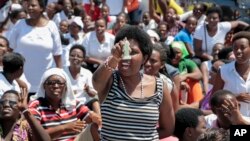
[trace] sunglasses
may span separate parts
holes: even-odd
[[[13,108],[13,107],[17,106],[17,101],[7,100],[0,100],[0,106],[2,106],[6,104],[7,102],[9,106]]]
[[[57,84],[60,86],[64,86],[66,83],[67,82],[62,82],[58,80],[54,80],[56,81],[49,81],[45,82],[45,84],[51,86]]]

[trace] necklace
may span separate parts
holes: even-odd
[[[140,73],[140,78],[141,90],[141,94],[140,98],[144,98],[143,86],[142,81],[143,73]],[[125,85],[122,78],[121,79],[121,75],[120,77],[121,83],[125,93],[128,95]]]

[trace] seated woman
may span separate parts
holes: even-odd
[[[3,95],[0,100],[0,136],[1,134],[0,140],[11,141],[50,141],[51,139],[49,135],[35,118],[28,110],[27,99],[28,96],[27,89],[21,89],[21,93],[20,94],[16,91],[15,90],[11,90],[5,91]]]
[[[202,88],[200,82],[199,84],[200,79],[201,81],[202,75],[197,65],[191,60],[185,58],[188,56],[188,52],[183,42],[180,42],[174,41],[170,46],[173,55],[170,62],[172,65],[179,69],[180,73],[181,81],[181,90],[183,90],[187,92],[187,94],[188,98],[186,103],[189,104],[196,102],[201,100],[203,96],[202,93]],[[184,101],[183,101],[184,103],[186,102]]]
[[[85,47],[86,51],[86,57],[87,55],[86,61],[88,64],[88,69],[92,71],[93,72],[97,69],[98,65],[102,64],[108,56],[112,55],[111,54],[111,48],[114,43],[114,36],[111,34],[105,31],[106,29],[106,20],[102,18],[100,19],[98,19],[95,23],[95,31],[90,32],[85,35],[83,39],[83,44],[81,44]]]
[[[171,77],[168,73],[167,67],[165,67],[165,65],[167,58],[167,54],[165,48],[159,43],[157,43],[153,45],[153,50],[151,55],[149,59],[144,65],[144,73],[149,75],[156,76],[161,78],[165,81],[168,86],[168,89],[171,95],[173,106],[173,107],[176,112],[179,106],[179,94],[176,85],[179,86],[180,81],[177,80],[179,80],[179,75],[177,75],[173,77]],[[177,79],[174,78],[178,77]]]
[[[38,120],[50,135],[53,140],[64,140],[73,141],[77,135],[83,130],[87,123],[91,123],[92,120],[100,126],[101,122],[101,117],[93,112],[89,112],[88,108],[83,104],[75,99],[71,85],[70,80],[67,75],[62,69],[57,68],[53,68],[46,71],[43,75],[40,86],[39,91],[31,98],[35,101],[30,102],[29,109],[30,111]]]
[[[210,73],[212,66],[212,62],[214,61],[210,60],[207,60],[209,61],[205,61],[201,63],[200,69],[203,75],[202,76],[203,86],[204,84],[204,90],[206,94],[211,90],[213,86],[211,85],[213,84],[209,83],[209,78],[211,77],[209,71]],[[222,50],[224,48],[225,48],[223,44],[219,43],[218,43],[214,45],[212,52],[213,60],[215,61],[219,59],[218,56],[218,55],[221,49]]]

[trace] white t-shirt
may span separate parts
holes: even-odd
[[[83,40],[83,46],[85,47],[86,51],[86,56],[91,57],[105,61],[107,57],[111,55],[111,51],[112,47],[114,44],[115,36],[107,32],[104,33],[105,39],[105,40],[101,45],[97,38],[96,33],[97,32],[93,31],[86,34]]]
[[[20,88],[17,82],[16,81],[16,80],[13,81],[11,85],[9,82],[1,72],[0,74],[0,98],[1,98],[4,92],[10,90],[14,90],[20,93],[20,91],[21,93]]]
[[[30,92],[36,92],[38,89],[39,84],[43,73],[48,69],[55,67],[54,56],[61,55],[62,53],[62,49],[61,42],[58,30],[54,22],[50,21],[49,21],[47,25],[43,27],[34,27],[27,25],[25,20],[21,20],[14,26],[13,31],[10,36],[10,47],[15,51],[13,52],[17,52],[21,54],[25,57],[24,72],[25,75],[27,79],[31,84],[31,87]]]
[[[69,64],[69,52],[72,47],[72,46],[77,44],[82,45],[83,43],[83,39],[84,33],[80,32],[82,33],[77,34],[79,35],[79,39],[77,40],[74,39],[70,34],[66,34],[65,38],[69,39],[69,43],[68,45],[64,45],[62,46],[63,48],[62,58],[63,66],[69,66],[70,62]]]
[[[206,128],[219,128],[217,122],[217,115],[213,114],[212,114],[205,116],[206,126]],[[250,118],[249,117],[243,116],[243,119],[249,122],[250,122]]]
[[[222,22],[218,23],[218,26],[216,34],[212,37],[208,35],[208,33],[207,28],[204,28],[205,24],[202,25],[197,27],[195,32],[194,34],[194,38],[200,40],[202,40],[202,51],[207,53],[211,55],[212,54],[212,50],[213,46],[217,43],[221,43],[224,44],[226,35],[231,29],[231,24],[228,22]],[[204,33],[205,32],[207,33]]]
[[[157,26],[157,22],[156,24],[155,20],[152,19],[150,20],[148,25],[145,25],[143,22],[143,30],[145,31],[150,30],[154,30]]]
[[[67,67],[64,67],[64,70],[68,75],[70,79],[72,85],[72,89],[74,93],[77,100],[81,102],[86,103],[90,100],[93,99],[84,91],[84,87],[86,83],[90,88],[93,88],[92,79],[92,73],[88,70],[84,68],[81,68],[80,73],[77,79],[74,79],[71,74],[69,70],[69,69],[68,65]]]
[[[230,91],[237,96],[238,95],[241,93],[246,93],[250,94],[250,73],[249,73],[246,81],[240,76],[236,70],[235,65],[235,61],[232,62],[227,64],[222,65],[221,70],[220,68],[221,76],[222,80],[224,81],[224,85],[223,89],[229,90]],[[240,102],[240,109],[242,115],[250,117],[250,103]]]

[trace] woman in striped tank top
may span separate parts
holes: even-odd
[[[147,33],[135,26],[129,26],[121,29],[117,34],[115,40],[115,44],[112,50],[112,55],[107,59],[105,63],[101,65],[93,75],[93,85],[98,92],[100,101],[102,103],[101,110],[103,121],[101,132],[101,140],[106,141],[156,141],[162,138],[172,135],[174,128],[174,113],[171,98],[167,88],[167,84],[163,83],[162,79],[151,76],[141,73],[141,69],[143,65],[148,59],[152,51],[152,44]],[[129,54],[131,58],[125,59],[124,58],[123,52],[126,52],[124,44],[128,45],[130,52]]]

